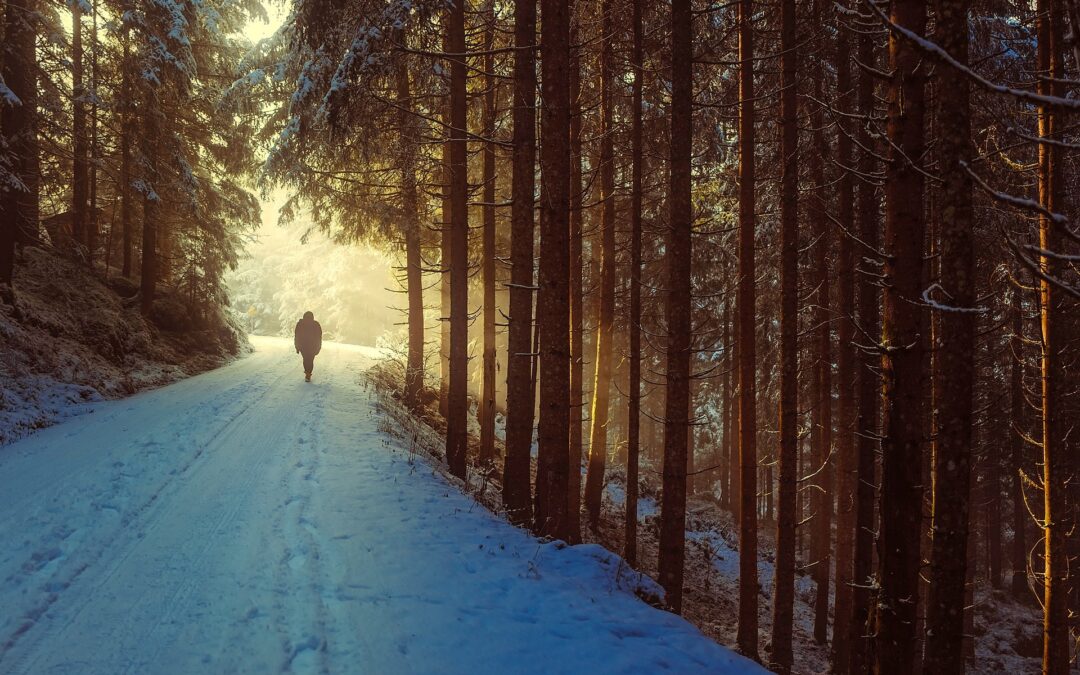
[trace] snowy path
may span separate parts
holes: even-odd
[[[95,410],[0,450],[0,673],[312,673],[707,672],[761,672],[755,665],[716,645],[683,620],[650,607],[618,587],[607,555],[594,547],[545,546],[489,514],[401,451],[378,428],[371,401],[358,383],[358,373],[371,362],[368,350],[329,345],[316,363],[316,381],[305,385],[297,358],[284,340],[258,339],[256,354],[225,368],[125,400],[99,405]]]

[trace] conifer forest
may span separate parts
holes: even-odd
[[[235,355],[259,306],[245,279],[272,263],[245,253],[261,228],[299,223],[328,242],[303,267],[317,270],[327,251],[377,250],[396,302],[376,368],[403,413],[391,426],[412,442],[433,434],[435,460],[453,483],[533,538],[599,546],[658,584],[654,605],[685,618],[710,639],[776,673],[1077,673],[1080,643],[1080,198],[1080,0],[267,0],[0,0],[0,359],[11,369],[35,340],[16,341],[16,326],[57,335],[73,310],[109,290],[123,319],[99,316],[95,335],[146,329],[147,346],[161,335],[213,335]],[[548,664],[553,672],[629,672],[598,659]],[[13,632],[10,672],[34,672]],[[270,225],[260,226],[271,194],[281,195]],[[96,339],[85,321],[67,345]],[[272,329],[291,332],[292,308]],[[281,281],[262,295],[282,303]],[[272,26],[253,39],[249,26]]]

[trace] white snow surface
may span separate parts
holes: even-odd
[[[488,512],[381,431],[373,397],[359,376],[378,356],[377,350],[328,344],[316,362],[314,383],[304,383],[299,360],[286,340],[254,337],[255,353],[229,366],[120,401],[94,404],[91,411],[0,449],[0,672],[7,673],[464,673],[764,672],[760,667],[711,641],[685,620],[638,600],[632,589],[656,590],[654,582],[628,569],[619,557],[595,545],[568,547],[539,541]]]

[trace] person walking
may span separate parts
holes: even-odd
[[[314,357],[321,351],[322,339],[322,329],[320,324],[315,320],[312,311],[307,311],[296,325],[294,333],[294,343],[297,353],[302,354],[306,381],[310,382],[313,370]]]

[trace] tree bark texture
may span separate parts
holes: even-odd
[[[692,347],[691,298],[692,211],[691,190],[692,118],[692,16],[690,0],[673,0],[671,20],[672,70],[669,224],[667,243],[667,361],[663,475],[659,551],[659,581],[667,592],[668,603],[675,612],[681,612],[685,540],[687,451],[689,423],[690,361]]]
[[[755,283],[756,279],[754,241],[756,221],[755,214],[755,174],[753,0],[739,0],[738,8],[739,76],[739,251],[737,305],[739,347],[739,488],[740,500],[739,523],[739,619],[737,633],[737,647],[745,655],[756,660],[758,655],[757,499],[756,396],[756,334]]]
[[[533,361],[534,223],[534,200],[536,157],[536,90],[535,53],[537,13],[535,1],[523,1],[514,4],[514,38],[517,49],[514,53],[513,78],[513,126],[511,230],[511,282],[509,292],[506,453],[503,481],[503,503],[512,522],[523,524],[531,521],[532,505],[530,467],[533,430],[535,389],[532,378]]]
[[[540,409],[534,527],[539,535],[563,539],[567,537],[567,506],[570,405],[568,397],[570,360],[568,295],[569,291],[570,119],[569,87],[570,17],[568,0],[541,0],[541,94],[544,104],[541,110],[541,195],[540,213],[541,247],[538,297]]]
[[[935,347],[938,396],[938,421],[935,437],[931,554],[923,673],[963,672],[964,611],[967,570],[972,462],[972,411],[974,390],[975,312],[974,246],[971,178],[962,166],[971,158],[968,77],[951,67],[936,68],[937,124],[937,159],[942,182],[938,187],[936,211],[940,233],[940,280],[942,302],[955,310],[939,312],[937,319],[941,337]],[[937,38],[941,47],[961,63],[967,64],[969,0],[936,0]]]
[[[793,620],[798,476],[798,368],[798,313],[799,305],[798,254],[799,248],[798,225],[798,141],[796,19],[795,0],[781,0],[781,58],[780,126],[781,138],[780,235],[780,299],[779,470],[776,529],[776,554],[774,578],[770,667],[780,673],[790,673],[792,664],[792,624]]]
[[[613,348],[613,333],[616,278],[613,114],[614,58],[614,8],[611,0],[603,0],[601,4],[602,24],[600,67],[600,113],[601,129],[600,152],[601,250],[600,297],[597,331],[595,372],[590,420],[589,460],[585,488],[585,502],[591,528],[598,527],[606,464],[608,425]]]
[[[468,332],[468,287],[469,281],[468,212],[467,93],[466,64],[463,55],[467,49],[465,33],[465,3],[460,0],[452,5],[449,11],[448,32],[449,52],[455,56],[450,57],[450,127],[449,131],[450,209],[450,257],[449,261],[450,281],[450,378],[448,394],[446,460],[451,473],[462,480],[466,478],[468,438],[467,434]]]
[[[924,442],[923,399],[926,391],[923,307],[921,301],[924,252],[924,177],[921,165],[924,152],[924,107],[925,55],[909,41],[891,32],[889,39],[888,123],[887,133],[890,144],[886,169],[885,251],[882,337],[883,425],[878,582],[881,586],[876,608],[875,670],[880,673],[911,673],[915,658],[920,536],[922,513],[921,467]],[[926,0],[896,0],[891,7],[891,21],[921,36],[926,30]]]

